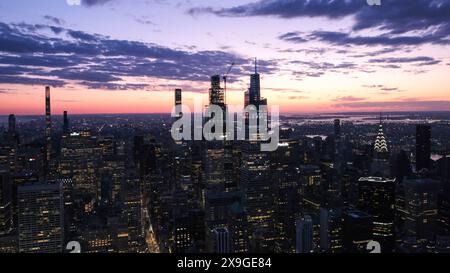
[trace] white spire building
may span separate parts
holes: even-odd
[[[374,155],[371,167],[371,171],[372,175],[380,176],[385,177],[389,177],[390,173],[389,155],[389,151],[387,141],[384,133],[381,115],[380,113],[380,122],[378,131],[377,136],[375,140],[374,147]]]

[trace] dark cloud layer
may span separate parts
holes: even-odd
[[[351,35],[350,33],[330,31],[313,31],[313,32],[306,34],[299,32],[290,32],[280,35],[278,38],[285,41],[293,43],[303,43],[311,41],[318,41],[330,44],[342,46],[356,45],[357,46],[371,46],[375,45],[386,46],[415,46],[425,44],[442,44],[440,45],[450,44],[450,40],[448,38],[448,34],[444,36],[436,34],[418,35],[400,35],[384,34],[375,36],[355,35]]]
[[[405,101],[381,101],[377,102],[369,101],[365,101],[349,102],[339,103],[335,105],[336,107],[355,108],[359,109],[364,108],[371,108],[394,109],[410,109],[408,108],[418,109],[437,110],[446,109],[444,110],[450,109],[450,101],[430,101],[410,100]]]
[[[441,61],[435,59],[431,57],[421,56],[417,56],[419,57],[409,57],[389,58],[382,58],[372,59],[368,61],[371,63],[414,63],[419,66],[432,65],[439,64]]]
[[[83,5],[90,7],[100,5],[102,5],[109,2],[111,2],[114,0],[82,0],[81,3]]]
[[[347,16],[354,16],[356,20],[353,29],[357,30],[377,27],[397,33],[404,33],[413,30],[422,30],[433,26],[438,27],[438,31],[445,31],[448,35],[449,31],[444,29],[450,23],[450,0],[382,0],[382,6],[369,6],[366,0],[348,0],[344,1],[332,0],[261,0],[251,3],[229,8],[215,9],[210,7],[202,8],[193,8],[188,11],[189,14],[211,13],[221,16],[227,16],[232,17],[241,16],[271,16],[283,18],[312,17],[341,18]]]
[[[450,44],[450,0],[383,0],[381,6],[369,6],[366,0],[348,0],[344,1],[334,0],[261,0],[252,3],[226,8],[217,9],[209,7],[192,8],[187,12],[193,15],[207,13],[225,17],[269,16],[283,18],[302,18],[321,17],[334,19],[352,16],[354,20],[352,30],[356,32],[366,29],[377,29],[382,31],[383,35],[377,37],[365,36],[351,36],[345,33],[333,32],[315,32],[310,36],[303,36],[293,32],[283,34],[280,38],[287,41],[299,43],[313,39],[336,44],[375,45],[415,45],[427,43]]]
[[[125,77],[154,77],[162,79],[207,81],[210,75],[223,73],[227,68],[227,64],[235,62],[234,74],[246,73],[247,68],[251,70],[251,60],[223,51],[187,51],[160,46],[155,44],[124,40],[118,40],[96,34],[54,26],[22,24],[9,25],[0,22],[0,63],[4,76],[0,79],[0,83],[40,84],[44,77],[51,77],[47,84],[60,86],[69,80],[77,81],[89,88],[98,88],[116,90],[123,90],[126,86],[120,82]],[[261,72],[270,73],[275,70],[276,65],[274,61],[259,60]],[[145,85],[128,85],[132,90]],[[56,35],[49,35],[43,34],[49,30]],[[14,79],[11,76],[22,76]]]

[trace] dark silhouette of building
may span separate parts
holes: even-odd
[[[334,122],[334,133],[335,137],[340,136],[341,132],[341,124],[340,119],[335,119]]]
[[[63,133],[64,135],[68,135],[69,133],[69,126],[68,113],[69,112],[65,111],[63,113]]]
[[[8,132],[10,135],[14,135],[16,132],[16,118],[14,114],[10,114],[8,120]]]
[[[210,248],[211,252],[218,253],[231,253],[231,235],[228,229],[226,228],[216,228],[211,231],[210,237]]]
[[[312,218],[308,215],[305,216],[300,218],[296,221],[296,253],[311,253],[313,249],[313,223]]]
[[[248,95],[249,104],[257,105],[260,101],[261,100],[260,85],[260,75],[257,71],[257,61],[255,58],[255,73],[250,75],[250,86],[249,90]]]
[[[418,172],[424,169],[430,169],[430,165],[431,161],[430,157],[431,155],[431,127],[428,125],[418,125],[416,128],[416,171]]]
[[[404,150],[401,150],[397,156],[396,159],[395,164],[395,168],[394,172],[397,180],[399,184],[400,183],[402,182],[404,178],[410,176],[412,172],[410,159],[409,158],[407,154]]]
[[[372,217],[368,214],[359,210],[350,208],[343,211],[343,243],[344,251],[348,253],[367,253],[366,247],[368,243],[372,240],[373,236],[373,224]]]

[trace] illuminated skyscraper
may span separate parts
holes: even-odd
[[[383,126],[380,117],[380,122],[378,131],[376,139],[374,145],[374,152],[377,154],[381,154],[388,153],[388,148],[386,140],[384,135]]]
[[[180,89],[175,89],[174,103],[175,109],[175,113],[174,122],[179,119],[183,116],[182,111],[182,90]],[[175,129],[177,132],[181,132],[183,131],[183,127],[181,124],[181,128],[177,128]],[[176,143],[180,145],[180,144],[184,143],[181,141],[176,141]]]
[[[430,161],[431,149],[431,127],[428,125],[418,125],[416,128],[416,171],[418,172],[423,169],[429,169],[431,160]]]
[[[405,226],[406,230],[406,235],[414,237],[420,242],[425,242],[433,239],[436,234],[438,211],[438,195],[441,188],[439,181],[428,179],[414,179],[410,180],[404,180],[405,196],[405,206],[404,210],[406,214]]]
[[[51,158],[52,145],[51,140],[52,129],[51,116],[51,106],[50,91],[50,87],[46,85],[45,92],[45,106],[46,112],[45,121],[46,125],[45,134],[46,143],[45,156],[45,172],[47,173],[49,169],[49,162]]]
[[[329,253],[338,253],[342,252],[343,244],[343,233],[342,235],[343,226],[342,209],[338,208],[320,208],[320,250]]]
[[[388,179],[377,177],[363,177],[358,180],[359,190],[359,196],[358,209],[359,209],[371,215],[373,222],[373,239],[381,243],[381,252],[392,252],[395,246],[394,222],[395,214],[395,193],[396,183],[395,179]]]
[[[225,93],[224,89],[220,87],[220,81],[221,79],[219,75],[213,75],[211,78],[211,87],[209,91],[209,101],[211,105],[225,106]]]
[[[175,106],[180,105],[182,105],[182,90],[180,89],[175,89]]]
[[[389,150],[388,145],[384,133],[382,121],[380,115],[380,122],[377,135],[374,143],[373,154],[374,152],[373,160],[371,166],[371,172],[373,176],[381,176],[386,177],[390,176]]]
[[[18,221],[19,243],[19,251],[27,253],[57,253],[62,252],[64,240],[63,223],[64,219],[63,214],[63,203],[62,186],[60,182],[56,184],[41,184],[23,185],[18,187]]]
[[[182,90],[180,89],[175,89],[175,104],[176,110],[177,112],[181,112],[182,108],[181,109],[182,103]],[[175,119],[181,118],[182,114],[177,114],[175,118],[177,118]]]
[[[0,235],[8,234],[11,230],[12,226],[12,186],[10,178],[8,171],[0,169]]]
[[[240,176],[240,188],[243,194],[243,206],[247,213],[247,219],[249,227],[249,231],[254,237],[256,233],[262,235],[263,248],[270,247],[268,243],[273,242],[274,237],[275,221],[275,195],[274,182],[271,176],[271,170],[269,153],[260,151],[260,141],[249,141],[243,144],[242,151],[242,162]]]
[[[113,140],[105,138],[101,139],[91,136],[90,132],[72,132],[69,136],[62,138],[61,145],[61,156],[58,163],[59,178],[72,178],[74,189],[78,192],[88,194],[96,198],[100,195],[99,189],[101,184],[100,176],[107,170],[101,169],[102,165],[105,161],[101,158],[111,157],[114,152]],[[118,169],[114,169],[118,166],[113,167],[109,166],[109,169],[113,169],[115,173]],[[103,167],[108,167],[106,163]]]

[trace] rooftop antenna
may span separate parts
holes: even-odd
[[[255,57],[254,62],[255,60],[254,66],[255,64],[255,74],[257,74],[257,58]]]

